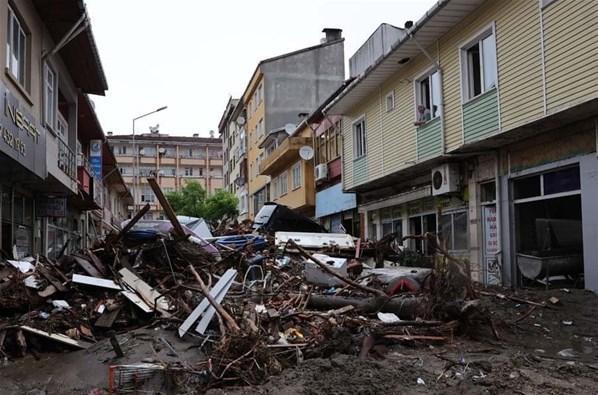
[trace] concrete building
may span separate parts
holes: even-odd
[[[241,221],[248,218],[247,164],[247,135],[245,129],[245,122],[246,116],[242,100],[231,98],[223,114],[219,123],[219,130],[223,145],[224,170],[224,185],[231,193],[235,194],[239,202],[238,207],[239,213],[238,220]]]
[[[586,289],[598,290],[598,205],[598,155],[598,82],[594,74],[597,57],[598,34],[594,26],[598,11],[598,4],[595,0],[565,1],[554,0],[524,1],[442,0],[406,30],[406,34],[381,58],[359,76],[324,110],[328,115],[342,115],[343,161],[343,191],[358,193],[363,238],[376,239],[392,232],[404,234],[438,233],[448,250],[470,260],[474,279],[487,284],[519,285],[538,279],[543,281],[550,275],[583,276]],[[405,245],[425,255],[431,252],[425,242],[417,241]]]
[[[264,150],[259,147],[259,142],[271,131],[283,128],[288,125],[293,128],[300,122],[299,113],[309,113],[334,92],[344,80],[344,40],[339,29],[324,29],[325,36],[320,44],[268,59],[259,62],[240,100],[243,107],[242,125],[247,137],[247,178],[245,182],[248,195],[248,218],[252,218],[265,202],[271,199],[270,186],[270,178],[260,174],[260,165],[265,155]]]
[[[161,133],[157,130],[138,135],[114,135],[109,132],[108,139],[111,145],[121,173],[127,185],[132,192],[135,204],[129,207],[129,215],[132,215],[147,203],[151,203],[151,209],[144,219],[164,219],[161,208],[152,190],[147,181],[148,177],[155,176],[164,193],[180,190],[189,182],[194,181],[200,183],[207,193],[211,194],[224,188],[222,140],[218,138],[204,138],[196,134],[191,137],[173,136]]]
[[[95,115],[93,104],[87,94],[104,94],[108,88],[83,1],[69,0],[57,4],[36,0],[11,1],[1,0],[0,5],[0,18],[9,28],[0,29],[0,41],[6,50],[0,51],[0,62],[5,68],[0,77],[0,90],[2,99],[0,153],[0,186],[1,194],[0,231],[2,255],[16,257],[39,253],[55,258],[62,250],[67,252],[88,246],[102,233],[103,205],[103,193],[111,194],[117,189],[126,196],[126,188],[117,186],[119,180],[103,178],[103,171],[111,168],[109,163],[102,164],[104,145],[104,135]]]

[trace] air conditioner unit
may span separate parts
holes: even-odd
[[[446,163],[433,169],[431,174],[432,188],[432,195],[435,196],[459,191],[459,169],[458,164],[450,163]]]
[[[315,167],[315,181],[322,181],[327,180],[328,176],[328,168],[326,163],[322,164],[320,164]]]
[[[166,153],[166,148],[159,148],[158,152],[162,155]]]

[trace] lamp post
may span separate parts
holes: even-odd
[[[134,173],[133,194],[134,212],[137,207],[137,197],[139,178],[139,153],[136,148],[135,133],[135,122],[140,119],[161,111],[167,109],[167,106],[162,106],[157,109],[147,113],[143,114],[132,119],[132,143],[134,155],[134,161],[133,171]]]

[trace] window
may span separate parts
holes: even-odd
[[[149,187],[145,187],[142,189],[141,200],[143,202],[154,202],[155,200],[155,196],[151,188]]]
[[[44,119],[46,126],[49,126],[53,131],[56,127],[57,99],[58,95],[57,90],[57,81],[56,74],[48,64],[44,64],[44,92],[43,96],[44,102]]]
[[[279,187],[280,188],[279,193],[280,191],[279,196],[283,196],[283,195],[287,194],[288,190],[288,171],[284,171],[280,176],[280,180]]]
[[[293,190],[299,188],[301,185],[301,162],[297,162],[292,168],[292,186]]]
[[[542,174],[518,179],[513,181],[513,194],[515,200],[537,198],[541,196],[566,193],[575,193],[581,189],[580,182],[579,166],[575,166],[552,171]]]
[[[389,112],[395,109],[395,103],[394,90],[387,94],[386,99],[386,112]]]
[[[57,118],[56,131],[58,135],[64,142],[68,143],[68,124],[60,112],[57,112]]]
[[[23,25],[10,6],[8,8],[7,34],[6,67],[12,76],[24,87],[26,82],[26,66],[27,36],[23,27]]]
[[[462,49],[462,63],[464,67],[464,97],[468,100],[473,98],[492,89],[496,86],[497,73],[496,64],[496,48],[494,34],[490,29],[468,46]]]
[[[261,118],[258,122],[257,128],[257,132],[258,136],[263,136],[265,132],[264,124],[264,120],[262,119]]]
[[[189,168],[184,168],[184,175],[187,176],[192,176],[193,174],[193,169],[188,167]]]
[[[440,115],[441,97],[441,86],[440,73],[436,70],[416,81],[416,100],[417,106],[416,110],[417,118],[417,123],[424,123]]]
[[[127,153],[127,146],[123,145],[119,145],[117,148],[117,154],[120,155],[126,155]]]
[[[342,149],[341,136],[342,131],[341,120],[338,120],[321,134],[316,137],[315,148],[315,157],[318,165],[319,164],[327,163],[339,157]]]
[[[496,185],[495,181],[490,181],[492,182],[487,182],[480,184],[480,202],[485,203],[491,203],[495,201],[496,199]]]
[[[261,208],[265,202],[266,200],[266,192],[267,194],[266,188],[263,188],[255,194],[253,195],[254,213],[258,214],[257,213]]]
[[[439,237],[443,246],[450,251],[459,251],[466,250],[468,245],[467,210],[453,213],[440,215],[439,220]]]
[[[353,123],[353,132],[354,154],[355,159],[365,156],[367,152],[366,149],[366,139],[365,118],[363,117],[357,121]]]

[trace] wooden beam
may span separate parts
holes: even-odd
[[[163,193],[155,178],[150,176],[147,180],[158,200],[163,209],[166,216],[170,221],[173,226],[173,228],[175,235],[182,238],[186,236],[186,235],[180,223],[176,217],[176,213],[175,212]]]
[[[130,220],[118,234],[114,242],[117,242],[122,239],[127,232],[150,210],[150,207],[149,202]]]

